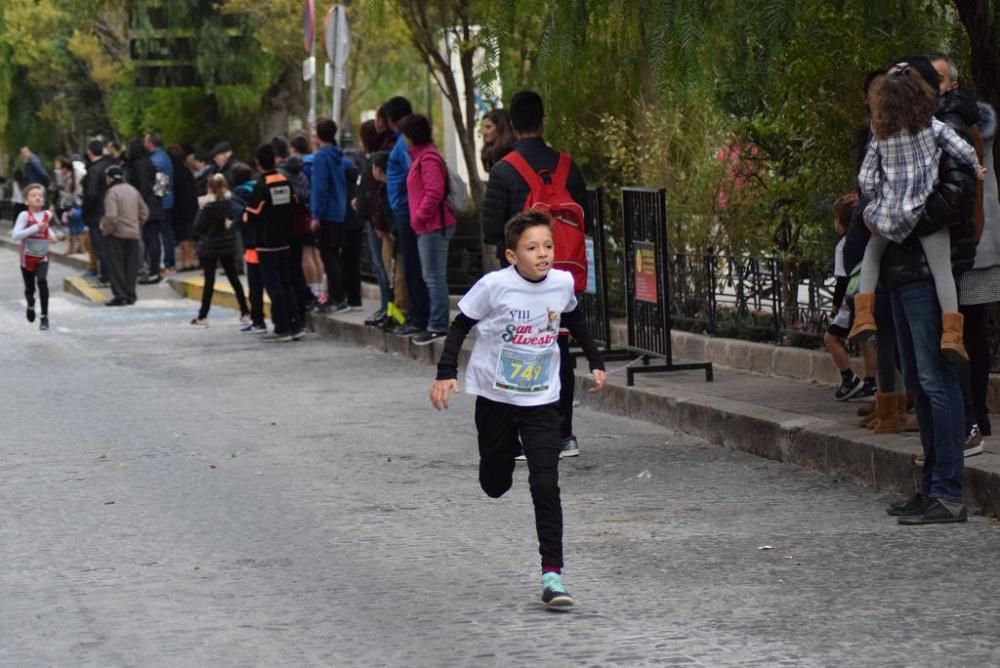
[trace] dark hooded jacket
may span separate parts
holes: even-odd
[[[947,227],[951,230],[953,272],[957,276],[972,267],[975,261],[974,216],[976,193],[976,176],[947,153],[943,153],[939,170],[939,182],[928,199],[924,212],[913,233],[903,244],[889,244],[883,258],[880,276],[880,287],[889,291],[910,283],[932,278],[918,238]],[[970,126],[978,122],[979,114],[975,101],[960,91],[953,91],[941,97],[936,117],[951,127],[964,139],[973,144]]]
[[[310,226],[311,220],[309,208],[310,194],[310,181],[305,172],[303,160],[296,156],[289,156],[283,160],[281,165],[277,169],[288,181],[291,185],[296,198],[293,226],[293,233],[296,238],[303,239],[309,239],[313,236]]]
[[[197,251],[200,258],[233,257],[236,251],[236,237],[242,218],[242,205],[230,198],[220,200],[210,201],[199,211],[194,223],[194,234],[197,239]]]
[[[141,140],[130,141],[125,165],[126,181],[140,192],[149,210],[149,221],[152,222],[165,220],[165,213],[162,202],[162,198],[155,195],[153,190],[155,182],[156,170]]]

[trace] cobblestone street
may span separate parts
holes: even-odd
[[[59,291],[65,269],[52,266],[51,332],[25,322],[15,253],[0,250],[0,278],[7,287],[0,302],[0,395],[3,401],[0,502],[0,666],[596,666],[619,665],[873,666],[1000,665],[1000,527],[978,515],[962,526],[900,528],[883,510],[888,500],[863,487],[725,449],[654,425],[584,410],[576,418],[582,456],[561,463],[567,567],[563,580],[578,602],[571,614],[550,614],[541,607],[537,549],[524,465],[509,496],[492,501],[478,489],[472,398],[460,395],[446,414],[434,413],[427,399],[432,368],[313,336],[294,344],[269,344],[238,332],[236,312],[214,308],[207,331],[187,325],[196,309],[166,288],[126,310],[84,305]]]

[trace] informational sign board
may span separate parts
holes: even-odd
[[[635,255],[635,267],[634,271],[635,283],[634,296],[636,300],[656,304],[658,300],[658,278],[655,247],[653,243],[641,242],[635,242],[633,246]]]

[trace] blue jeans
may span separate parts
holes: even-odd
[[[926,496],[961,502],[964,460],[964,402],[957,369],[941,353],[940,344],[942,329],[941,312],[933,281],[928,280],[912,283],[896,289],[891,296],[898,346],[906,388],[913,392],[924,455],[922,491]]]
[[[366,226],[367,239],[373,266],[380,292],[380,298],[381,310],[385,311],[389,303],[392,299],[391,290],[386,269],[383,263],[382,254],[382,241],[379,237],[369,222]]]
[[[404,273],[410,302],[410,307],[407,317],[407,324],[426,330],[429,316],[429,300],[427,288],[424,282],[421,268],[417,237],[410,226],[409,210],[407,209],[393,210],[393,230],[397,237],[398,251],[402,255]]]
[[[443,231],[428,232],[417,236],[417,241],[423,277],[429,298],[429,314],[427,330],[434,332],[447,332],[449,323],[450,309],[447,275],[449,243],[455,232],[455,225]]]

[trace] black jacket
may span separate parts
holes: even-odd
[[[174,176],[173,187],[174,201],[173,216],[176,223],[182,226],[190,225],[197,215],[198,209],[194,175],[183,162],[172,157],[173,170]]]
[[[194,223],[194,234],[197,239],[197,251],[200,258],[233,257],[236,251],[236,235],[240,222],[237,217],[241,215],[242,209],[241,205],[231,199],[226,199],[221,201],[213,201],[206,203],[198,213]]]
[[[975,261],[974,214],[976,195],[976,181],[974,173],[943,152],[939,170],[939,182],[929,198],[923,214],[914,231],[903,244],[890,243],[883,257],[879,287],[890,291],[912,282],[932,279],[918,238],[949,226],[951,234],[953,272],[956,276],[973,267]],[[979,119],[975,101],[956,91],[941,97],[936,117],[954,129],[961,136],[972,144],[969,127]]]
[[[126,181],[138,190],[149,209],[149,221],[165,221],[165,211],[162,204],[162,198],[155,195],[153,191],[155,181],[156,169],[140,141],[130,143],[126,168]]]
[[[528,185],[511,165],[501,160],[494,165],[490,172],[480,220],[485,242],[496,245],[502,265],[507,265],[503,256],[504,240],[504,227],[507,221],[522,210],[530,191]],[[525,138],[515,143],[513,150],[521,154],[536,172],[543,169],[555,170],[560,155],[540,138]],[[567,183],[567,191],[584,210],[585,220],[588,220],[586,186],[582,175],[574,162]]]
[[[110,157],[102,156],[97,160],[91,163],[88,167],[84,183],[83,199],[81,209],[84,223],[90,226],[99,224],[104,212],[103,203],[105,194],[108,188],[105,175],[107,170],[113,163]]]
[[[251,237],[256,248],[262,251],[284,249],[290,247],[293,236],[293,222],[296,200],[292,187],[286,178],[276,171],[268,171],[261,174],[245,204],[244,220],[250,225]]]

